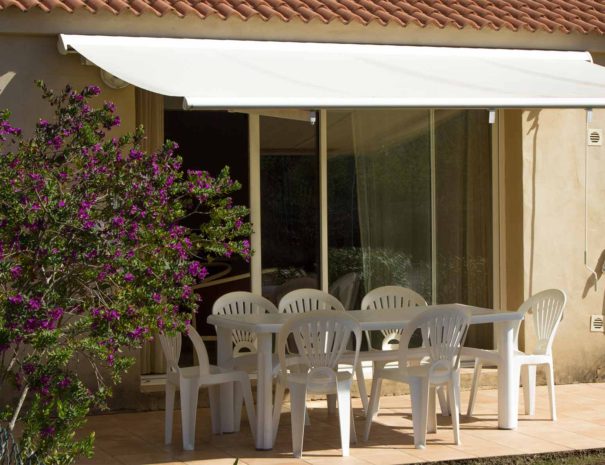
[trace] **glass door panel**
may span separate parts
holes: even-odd
[[[359,280],[359,291],[355,297],[350,299],[349,308],[359,308],[359,296],[379,286],[398,285],[414,289],[430,302],[431,298],[431,180],[429,112],[425,110],[361,110],[352,112],[332,111],[328,113],[328,162],[329,272],[330,284],[335,290],[342,288],[342,281],[355,283],[354,274]],[[344,296],[352,293],[339,290]]]
[[[462,303],[488,307],[493,305],[491,130],[486,111],[449,110],[438,111],[418,110],[328,111],[328,267],[331,292],[350,308],[358,308],[361,296],[370,290],[383,285],[398,285],[411,288],[423,296],[428,303]],[[492,330],[475,326],[468,335],[469,344],[480,347],[490,347],[492,339]],[[435,206],[432,212],[432,196]]]
[[[263,295],[277,304],[283,295],[298,288],[319,288],[320,255],[319,204],[319,164],[317,126],[301,120],[260,116],[261,219],[262,279]]]
[[[248,119],[246,115],[221,111],[188,111],[168,109],[164,112],[164,138],[179,142],[179,153],[183,159],[183,170],[204,170],[215,176],[226,166],[230,166],[230,176],[242,184],[242,188],[233,195],[234,204],[249,205]],[[211,313],[214,302],[223,294],[234,291],[250,291],[250,264],[238,256],[227,257],[223,256],[202,264],[207,268],[209,275],[195,291],[201,295],[202,299],[199,304],[196,316],[196,328],[205,339],[211,360],[214,360],[215,348],[213,341],[216,333],[214,327],[206,323],[206,319]],[[192,355],[189,338],[184,338],[182,356]],[[189,219],[187,225],[193,228],[200,227]]]
[[[491,128],[488,122],[488,112],[483,110],[435,110],[436,235],[437,301],[441,303],[456,302],[484,307],[493,307],[492,216],[492,197]],[[491,324],[484,327],[472,325],[467,336],[467,345],[489,348],[492,340]]]

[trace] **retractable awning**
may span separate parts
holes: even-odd
[[[350,108],[371,107],[460,108],[590,108],[605,107],[605,68],[594,64],[589,53],[548,51],[312,43],[270,42],[223,40],[106,36],[61,35],[59,39],[60,53],[77,52],[90,62],[119,78],[138,87],[163,95],[183,97],[185,108]]]

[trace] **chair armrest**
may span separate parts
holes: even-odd
[[[498,352],[494,350],[482,349],[471,347],[462,347],[460,354],[461,357],[468,358],[472,358],[479,359],[491,362],[496,364],[500,361],[500,357]]]

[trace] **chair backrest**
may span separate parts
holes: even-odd
[[[421,306],[427,306],[427,303],[422,296],[411,289],[399,286],[384,286],[372,290],[364,296],[361,306],[362,310],[406,309]],[[383,336],[382,345],[382,350],[392,350],[397,348],[403,329],[397,330],[381,330]],[[371,339],[369,331],[364,331],[369,348],[371,346]]]
[[[444,382],[450,375],[452,371],[459,368],[460,360],[460,352],[465,340],[471,318],[471,312],[467,309],[454,308],[450,309],[428,309],[417,316],[406,326],[401,336],[399,351],[399,367],[408,367],[407,360],[407,355],[410,341],[415,331],[419,329],[422,334],[422,341],[426,356],[423,360],[423,365],[427,366],[431,382]]]
[[[347,347],[352,334],[355,338],[355,354],[352,366],[356,366],[361,344],[361,330],[358,322],[345,312],[336,312],[328,310],[319,310],[294,316],[285,323],[278,334],[277,347],[282,376],[286,373],[288,365],[307,366],[307,374],[310,380],[317,377],[334,380],[340,358]],[[297,351],[295,356],[286,357],[290,352],[288,343],[290,336],[294,340]]]
[[[182,333],[176,333],[175,335],[159,334],[161,346],[167,361],[167,372],[179,372],[178,363],[181,351],[182,343]],[[188,326],[186,331],[193,344],[198,359],[200,374],[205,374],[209,373],[209,359],[205,345],[201,337],[192,326]]]
[[[239,291],[226,294],[217,299],[212,308],[212,313],[220,315],[246,315],[264,313],[277,313],[278,311],[274,304],[264,297],[245,291]],[[246,331],[238,330],[232,330],[233,356],[235,357],[249,353],[255,353],[257,349],[257,339],[254,334]]]
[[[533,353],[538,354],[551,354],[552,350],[552,344],[559,324],[563,316],[563,313],[566,302],[566,294],[562,291],[558,289],[550,289],[539,292],[530,297],[519,307],[518,312],[524,314],[524,319],[529,312],[532,316],[532,321],[536,339]],[[515,329],[515,346],[518,347],[518,339],[521,320]]]
[[[343,305],[346,310],[352,310],[356,303],[357,297],[358,297],[361,280],[359,273],[351,272],[341,276],[333,282],[329,289],[329,293],[337,298]]]
[[[317,289],[318,283],[318,279],[316,276],[307,275],[303,276],[299,276],[289,279],[277,287],[274,291],[271,300],[277,304],[279,304],[280,300],[287,294],[295,290],[302,289]]]
[[[341,302],[335,297],[326,292],[315,289],[298,289],[287,294],[280,300],[278,308],[280,313],[303,313],[320,310],[328,310],[345,311]]]

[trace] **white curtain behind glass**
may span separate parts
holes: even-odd
[[[360,295],[378,286],[394,284],[413,288],[431,303],[432,298],[431,241],[433,236],[436,244],[435,269],[436,303],[458,302],[487,307],[492,306],[492,272],[491,151],[490,128],[486,111],[452,110],[434,110],[433,136],[435,155],[434,171],[436,203],[436,229],[431,231],[430,111],[426,110],[360,110],[355,112],[333,111],[328,113],[329,266],[330,283],[337,283],[349,273],[356,273],[364,278]],[[475,326],[467,338],[470,343],[480,347],[490,347],[492,330]]]
[[[493,306],[492,262],[491,149],[490,128],[487,111],[477,110],[443,110],[435,112],[436,191],[437,207],[437,302],[455,302],[486,307]],[[467,344],[477,347],[487,347],[491,346],[492,330],[472,325],[467,336]]]
[[[427,301],[431,301],[431,242],[429,112],[425,110],[377,110],[373,111],[357,111],[352,114],[352,125],[353,149],[355,161],[360,238],[363,260],[363,275],[366,292],[382,285],[398,285],[412,288],[423,295]]]

